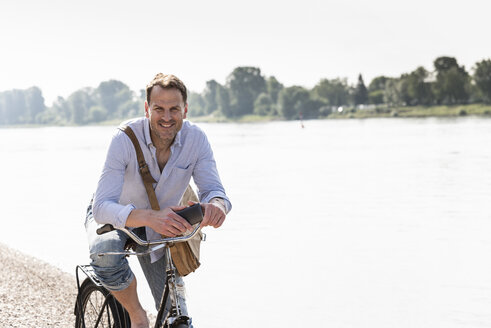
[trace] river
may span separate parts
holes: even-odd
[[[387,119],[306,121],[303,130],[298,121],[248,124],[199,124],[207,134],[213,147],[222,181],[234,206],[222,229],[206,228],[207,241],[202,244],[202,267],[187,278],[188,305],[196,326],[202,328],[238,327],[388,327],[491,327],[491,127],[490,119],[466,117],[449,119]],[[114,127],[45,127],[0,129],[2,233],[1,242],[53,264],[72,273],[77,263],[87,263],[87,248],[83,224],[85,208],[95,188]],[[145,307],[151,307],[150,297],[144,296]]]

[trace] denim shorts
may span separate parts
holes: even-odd
[[[127,258],[123,255],[113,255],[99,256],[96,254],[107,252],[123,252],[126,241],[129,237],[123,232],[116,230],[100,235],[96,234],[96,229],[101,226],[93,218],[91,205],[88,206],[85,224],[89,246],[91,262],[92,267],[96,276],[104,287],[111,291],[119,291],[127,288],[135,277],[129,265]],[[167,260],[165,256],[152,264],[149,255],[137,256],[143,272],[151,290],[155,302],[156,310],[160,303],[166,280],[166,264]],[[185,291],[184,282],[181,276],[176,272],[177,289],[183,314],[187,316],[187,309],[185,301]],[[136,251],[143,251],[146,247],[138,246]]]

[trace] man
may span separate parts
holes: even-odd
[[[111,141],[106,160],[98,185],[93,204],[93,217],[89,215],[86,224],[93,267],[96,274],[103,284],[128,311],[133,327],[149,327],[146,314],[139,301],[136,289],[136,280],[124,256],[112,256],[96,257],[97,253],[123,249],[126,238],[122,232],[114,231],[98,236],[95,231],[99,224],[109,223],[116,227],[145,227],[147,240],[158,239],[162,235],[171,237],[179,235],[191,229],[190,224],[174,212],[183,208],[178,206],[192,176],[199,191],[199,198],[204,210],[204,216],[201,226],[212,226],[217,228],[222,225],[231,206],[220,180],[211,148],[205,135],[199,128],[184,120],[187,113],[187,88],[177,77],[159,73],[146,87],[145,117],[126,122],[133,130],[140,144],[151,174],[156,181],[154,188],[161,210],[152,211],[140,173],[133,144],[124,132],[118,130]],[[165,257],[162,250],[139,259],[156,303],[160,302],[165,280]],[[183,287],[182,278],[178,276],[178,285]],[[179,296],[184,303],[184,297],[182,291]],[[184,304],[183,311],[187,311]]]

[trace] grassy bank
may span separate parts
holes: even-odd
[[[208,116],[191,117],[187,117],[193,122],[201,123],[199,122],[214,123],[232,122],[239,123],[251,123],[264,122],[284,120],[281,117],[275,116],[246,115],[241,117],[235,118],[228,118],[224,116],[218,115],[206,115]]]
[[[473,104],[468,105],[444,106],[421,106],[399,107],[394,107],[390,108],[385,106],[373,109],[355,110],[347,110],[341,113],[334,113],[328,116],[328,118],[338,119],[345,118],[360,118],[383,117],[415,117],[413,118],[422,117],[454,117],[470,115],[491,117],[491,105]]]
[[[334,113],[319,119],[337,119],[370,118],[397,117],[405,118],[444,117],[460,117],[469,115],[476,116],[491,117],[491,105],[473,104],[468,105],[444,106],[422,106],[392,107],[382,106],[371,109],[346,109],[340,113]],[[279,116],[270,116],[248,115],[238,118],[227,118],[223,116],[211,115],[198,117],[190,117],[190,121],[197,122],[215,123],[224,122],[252,123],[284,120]]]
[[[389,107],[384,105],[379,107],[367,109],[354,109],[346,108],[340,113],[336,112],[324,117],[318,119],[353,119],[376,118],[390,117],[411,118],[438,117],[460,117],[469,115],[474,116],[488,117],[491,118],[491,105],[475,104],[467,105],[443,106],[419,106],[397,107]],[[210,115],[197,117],[191,116],[187,117],[193,122],[200,123],[253,123],[277,121],[285,120],[278,116],[272,116],[248,115],[236,118],[229,118],[215,113]],[[127,119],[111,119],[111,120],[88,124],[94,126],[117,126]],[[21,124],[17,125],[8,125],[0,126],[2,128],[22,128],[45,127],[51,125],[35,124]],[[55,126],[79,126],[74,124],[61,124]]]

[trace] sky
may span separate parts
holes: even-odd
[[[350,84],[356,83],[358,74],[362,74],[366,85],[376,76],[400,76],[422,66],[429,70],[433,69],[433,60],[440,56],[453,56],[470,72],[476,62],[491,58],[489,16],[491,0],[450,1],[446,0],[414,0],[410,1],[388,0],[304,0],[300,1],[240,0],[173,1],[159,0],[88,0],[80,1],[62,0],[2,0],[0,6],[0,91],[37,86],[41,88],[48,106],[58,96],[66,97],[82,87],[97,87],[100,82],[115,79],[122,81],[135,91],[142,90],[157,72],[176,74],[192,91],[200,92],[204,89],[206,81],[213,79],[224,84],[228,75],[238,66],[258,66],[264,76],[274,76],[286,86],[297,85],[311,88],[323,78],[347,78]]]

